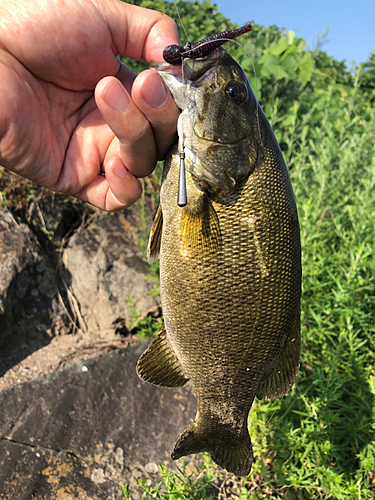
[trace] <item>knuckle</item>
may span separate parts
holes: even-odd
[[[125,134],[121,137],[118,137],[123,144],[136,143],[143,140],[146,137],[151,134],[151,128],[150,124],[146,118],[142,114],[142,117],[138,117],[138,119],[130,120],[127,124],[127,129]]]

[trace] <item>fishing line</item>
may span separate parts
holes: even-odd
[[[264,146],[261,133],[259,115],[259,104],[258,95],[257,78],[255,65],[253,60],[251,56],[244,46],[237,41],[235,40],[231,40],[235,43],[241,47],[249,58],[252,64],[255,82],[255,95],[257,103],[256,111],[257,121],[258,131],[262,147]]]
[[[184,136],[182,142],[182,149],[179,153],[180,163],[179,177],[178,192],[178,199],[177,203],[179,207],[183,207],[187,205],[187,196],[186,185],[185,162],[185,150],[184,152],[185,145]]]
[[[187,205],[186,177],[185,164],[185,141],[183,137],[182,144],[182,149],[179,153],[180,163],[179,178],[178,191],[177,204],[179,207],[183,207]],[[189,44],[191,45],[191,41],[188,35],[181,18],[176,0],[174,0],[174,3],[179,21],[187,39]],[[181,81],[184,82],[185,78],[183,67],[183,62],[181,65]]]
[[[186,38],[191,44],[191,41],[186,31],[180,15],[178,7],[177,2],[178,1],[174,0],[174,3],[179,20],[186,37]]]

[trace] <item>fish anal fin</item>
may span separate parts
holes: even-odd
[[[214,432],[210,437],[210,432],[200,434],[195,420],[184,432],[178,440],[172,453],[171,458],[175,460],[187,455],[204,452],[205,451],[210,452],[212,458],[215,463],[229,472],[241,477],[246,476],[250,473],[253,461],[253,454],[251,440],[246,426],[245,425],[243,431],[239,436],[235,435],[225,441],[220,437],[220,433]]]
[[[136,370],[139,377],[146,382],[154,385],[166,387],[172,387],[176,388],[185,386],[188,382],[180,363],[173,351],[167,338],[164,326],[158,335],[151,343],[146,350],[140,357],[138,361]]]
[[[206,256],[218,251],[221,247],[222,241],[219,219],[211,201],[204,193],[199,200],[195,201],[192,207],[188,205],[183,210],[181,221],[181,254],[187,256]]]
[[[163,216],[160,204],[155,215],[152,227],[150,233],[149,241],[147,249],[147,258],[149,263],[151,264],[157,260],[158,260],[159,256],[161,241],[162,232],[163,224]]]
[[[298,334],[290,334],[285,343],[284,348],[277,365],[266,379],[260,383],[256,393],[257,399],[273,399],[283,396],[289,392],[297,377],[299,370],[301,347],[301,342],[298,326]]]

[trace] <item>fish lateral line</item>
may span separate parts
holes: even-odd
[[[184,47],[177,45],[170,45],[165,48],[163,52],[163,57],[165,61],[172,65],[177,65],[181,64],[184,58],[196,59],[209,56],[214,50],[224,44],[224,43],[252,30],[252,26],[250,22],[242,27],[231,30],[227,30],[217,34],[212,35],[201,40],[193,45],[190,42]]]

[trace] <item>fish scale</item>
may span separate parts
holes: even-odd
[[[299,231],[297,211],[287,169],[273,132],[254,95],[243,71],[222,47],[205,59],[193,61],[183,60],[189,67],[189,78],[197,77],[187,92],[188,80],[179,80],[181,68],[175,71],[165,66],[158,68],[182,112],[178,135],[183,136],[187,152],[186,173],[187,204],[183,209],[176,205],[179,173],[179,144],[170,151],[164,167],[160,198],[161,202],[151,232],[148,253],[150,262],[160,257],[160,276],[161,298],[165,323],[161,332],[140,358],[137,368],[139,376],[145,381],[167,387],[179,387],[191,381],[198,404],[198,412],[195,419],[179,438],[172,453],[174,459],[193,453],[208,451],[215,462],[230,472],[240,475],[249,474],[253,458],[252,448],[247,426],[248,415],[255,396],[271,398],[286,394],[294,382],[298,372],[300,355],[300,304],[301,270]],[[244,97],[240,103],[231,101],[226,92],[229,84],[242,89]],[[232,129],[227,128],[234,119],[239,123]],[[218,144],[217,137],[226,138]]]

